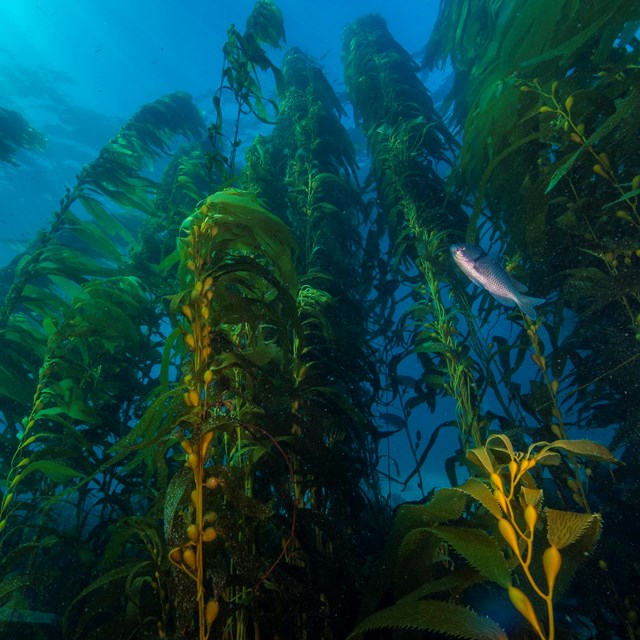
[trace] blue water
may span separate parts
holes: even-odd
[[[45,224],[50,212],[55,209],[64,185],[73,183],[79,168],[91,159],[124,122],[144,104],[175,90],[189,91],[209,122],[215,118],[210,99],[219,82],[227,26],[235,23],[241,31],[254,4],[252,0],[227,0],[184,2],[120,1],[84,3],[72,0],[4,0],[0,5],[0,105],[21,112],[31,124],[49,138],[47,148],[40,154],[19,153],[17,168],[3,166],[0,172],[0,265],[5,263],[38,228]],[[394,36],[408,51],[417,52],[424,46],[435,20],[437,5],[420,0],[352,2],[333,0],[318,2],[290,0],[279,4],[285,18],[288,46],[297,46],[323,64],[325,73],[339,93],[342,87],[341,51],[343,26],[368,11],[384,15]],[[277,65],[282,52],[267,52]]]

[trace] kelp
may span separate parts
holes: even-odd
[[[568,0],[544,12],[538,4],[444,2],[429,57],[451,55],[455,69],[453,118],[463,138],[461,151],[418,76],[418,66],[375,15],[347,27],[343,53],[348,94],[371,151],[372,170],[364,177],[344,122],[345,106],[317,64],[297,48],[287,52],[279,70],[262,49],[284,44],[284,18],[273,2],[258,1],[242,32],[230,27],[208,144],[199,114],[185,94],[173,94],[144,107],[81,173],[50,226],[21,258],[3,308],[0,401],[6,422],[0,454],[8,475],[2,497],[3,583],[0,587],[0,626],[7,635],[100,639],[108,636],[210,638],[277,637],[333,638],[416,632],[503,639],[505,631],[551,638],[568,616],[609,628],[616,607],[603,607],[592,583],[633,597],[632,552],[617,533],[632,530],[635,510],[633,411],[614,435],[629,463],[610,475],[600,462],[617,461],[594,442],[568,439],[573,425],[610,425],[629,408],[618,391],[636,360],[626,336],[636,310],[637,151],[633,148],[637,49],[633,37],[614,42],[627,8],[615,2],[599,14]],[[507,270],[536,265],[528,280],[536,289],[562,285],[562,296],[536,324],[509,314],[523,329],[508,337],[494,321],[500,308],[488,297],[466,295],[446,249],[466,234],[507,250]],[[457,427],[462,446],[445,462],[453,486],[427,495],[428,466],[436,439],[448,427]],[[398,507],[393,523],[379,491],[384,480],[401,488],[417,487],[424,499]],[[402,474],[384,444],[404,432],[414,460]],[[238,164],[246,116],[256,118],[263,127]],[[606,526],[598,549],[607,554],[599,569],[590,561],[603,518],[592,510],[602,510]],[[446,410],[438,424],[414,424],[416,410]],[[495,616],[486,600],[524,616],[520,625]],[[235,100],[236,121],[222,123],[223,97]],[[586,577],[562,598],[575,571],[584,561]],[[278,96],[264,96],[262,71],[272,78]],[[513,53],[517,74],[503,67],[502,51]],[[164,168],[159,182],[149,179],[148,161]],[[372,567],[387,532],[387,544],[372,578]],[[576,313],[577,326],[566,325],[566,313]],[[470,477],[459,484],[456,465]]]
[[[283,83],[282,72],[267,56],[261,45],[266,44],[274,48],[280,48],[286,41],[283,16],[277,5],[270,0],[258,0],[247,19],[244,33],[240,33],[234,24],[227,29],[227,41],[223,47],[224,58],[222,67],[220,85],[213,98],[213,104],[216,114],[216,120],[209,128],[209,138],[215,151],[210,157],[210,166],[216,166],[224,173],[233,179],[235,171],[236,154],[241,142],[239,138],[241,115],[253,114],[261,123],[273,124],[278,112],[277,100],[266,97],[262,91],[259,72],[270,71],[278,93],[283,91]],[[233,137],[225,133],[223,125],[222,99],[228,91],[232,93],[237,106]],[[221,142],[226,139],[230,147],[230,157],[224,156]]]
[[[44,324],[49,336],[31,412],[22,422],[22,430],[18,433],[19,443],[7,474],[7,489],[0,513],[0,530],[6,527],[9,505],[13,511],[19,503],[18,493],[27,491],[21,484],[28,475],[36,471],[63,485],[69,479],[90,476],[93,468],[99,466],[101,453],[108,448],[108,439],[113,427],[107,416],[121,412],[124,397],[130,401],[144,388],[134,377],[114,376],[136,356],[139,368],[151,355],[150,336],[143,333],[139,327],[149,324],[153,309],[139,282],[131,278],[113,278],[85,285],[72,301],[59,328],[50,317]],[[88,441],[83,432],[91,428],[94,450],[89,451]],[[101,431],[106,439],[100,444],[97,436]],[[32,489],[31,494],[38,495],[38,489]]]
[[[16,166],[18,164],[15,158],[16,153],[21,149],[32,151],[38,151],[43,149],[46,144],[46,139],[44,135],[32,127],[25,118],[21,114],[14,110],[3,107],[0,107],[0,161]]]
[[[544,507],[544,491],[537,486],[535,471],[541,466],[558,464],[559,452],[568,452],[608,463],[617,463],[616,459],[602,446],[590,441],[561,441],[533,443],[525,452],[516,451],[507,435],[498,434],[488,437],[486,445],[468,450],[469,459],[485,478],[472,477],[458,487],[437,490],[425,504],[400,506],[385,549],[365,602],[367,616],[349,637],[358,638],[368,631],[384,629],[409,629],[436,632],[474,640],[506,639],[506,635],[498,624],[465,605],[469,593],[483,583],[492,583],[505,590],[507,597],[540,638],[552,640],[557,635],[554,602],[558,592],[564,590],[586,553],[593,549],[600,535],[602,520],[600,514],[575,513]],[[546,623],[542,622],[530,599],[542,599],[546,610]],[[390,599],[396,602],[375,612],[376,605]],[[524,630],[515,628],[519,638]]]
[[[361,122],[371,146],[372,164],[380,204],[377,223],[388,233],[390,273],[400,273],[400,279],[410,283],[410,268],[420,273],[412,293],[414,303],[399,324],[409,332],[409,344],[397,343],[402,350],[392,360],[391,378],[402,360],[416,354],[423,368],[426,383],[424,389],[414,384],[413,393],[403,404],[405,421],[416,403],[431,402],[430,393],[446,393],[455,397],[461,440],[464,446],[481,442],[478,401],[475,391],[475,365],[457,338],[457,309],[449,309],[443,298],[443,283],[451,280],[450,271],[444,260],[447,244],[460,235],[465,219],[461,206],[447,197],[446,184],[436,171],[436,165],[451,163],[454,141],[435,109],[428,93],[416,75],[416,65],[407,53],[391,37],[383,20],[376,16],[368,16],[351,25],[346,31],[343,54],[347,87],[355,106],[355,115]],[[417,468],[422,464],[409,437]]]
[[[171,304],[185,319],[184,342],[190,354],[182,364],[185,412],[178,418],[183,435],[182,446],[187,455],[186,462],[193,474],[190,508],[194,519],[181,534],[176,501],[171,513],[165,514],[170,546],[178,544],[169,556],[172,563],[196,582],[199,637],[208,638],[218,617],[220,595],[231,605],[222,612],[215,628],[222,629],[225,624],[243,628],[251,614],[259,625],[260,615],[250,604],[249,595],[277,567],[261,561],[262,552],[252,546],[262,539],[261,549],[268,552],[270,546],[259,532],[275,508],[256,502],[267,488],[259,470],[263,454],[256,453],[264,446],[264,454],[274,445],[288,463],[279,440],[286,441],[286,422],[274,422],[274,413],[285,418],[291,402],[283,388],[275,399],[264,389],[278,383],[277,370],[288,370],[297,323],[294,298],[296,282],[292,264],[292,245],[285,227],[248,194],[227,190],[207,199],[198,211],[185,222],[180,247],[184,291]],[[215,574],[216,591],[206,594],[205,572]],[[226,562],[222,548],[213,542],[220,536],[231,551],[231,562]],[[290,491],[277,490],[287,511],[292,508]],[[180,616],[189,629],[188,600],[179,605],[186,610]],[[267,385],[267,374],[274,382]],[[216,515],[208,515],[214,506]],[[173,578],[180,583],[180,573]]]
[[[539,375],[528,391],[513,381],[523,361],[505,355],[504,342],[499,356],[507,383],[519,397],[527,419],[535,419],[537,433],[558,437],[575,425],[583,429],[605,429],[614,446],[627,445],[623,458],[635,468],[633,440],[638,421],[632,403],[638,384],[633,372],[638,351],[637,206],[640,166],[636,117],[639,49],[635,32],[640,14],[637,6],[622,2],[586,4],[568,1],[549,6],[543,3],[441,3],[441,13],[424,62],[428,67],[449,60],[454,67],[453,87],[448,97],[451,121],[459,128],[463,142],[452,188],[467,194],[475,202],[466,238],[473,241],[482,236],[507,249],[513,263],[523,262],[534,289],[553,298],[542,323],[516,340],[520,345],[530,338]],[[569,460],[570,474],[551,472],[561,492],[586,509],[601,498],[586,492],[591,471]],[[610,551],[623,545],[629,531],[618,535],[619,529],[604,536],[601,544]],[[602,510],[605,518],[618,519],[615,508]],[[582,593],[593,601],[599,597],[585,586]],[[622,567],[614,581],[629,582]],[[636,472],[623,469],[623,484]]]
[[[107,203],[139,211],[140,220],[157,214],[149,197],[155,194],[156,184],[141,173],[147,163],[168,152],[171,137],[181,135],[195,138],[205,130],[200,117],[187,94],[176,93],[145,106],[124,125],[118,134],[102,150],[97,158],[80,172],[75,188],[67,190],[49,228],[39,234],[16,264],[12,284],[5,296],[0,312],[0,341],[3,353],[3,376],[0,382],[0,393],[10,402],[4,407],[5,416],[11,421],[18,421],[25,408],[25,395],[33,395],[34,385],[30,373],[42,360],[46,338],[42,324],[47,317],[58,321],[80,285],[96,278],[103,278],[126,272],[125,264],[130,250],[134,245],[134,229],[111,211]],[[21,393],[15,394],[15,386],[23,387]],[[79,204],[85,214],[76,213]]]
[[[158,244],[159,235],[137,236],[137,225],[167,232],[171,227],[170,216],[159,217],[151,202],[158,186],[143,175],[150,163],[172,152],[171,140],[174,135],[198,136],[205,130],[187,94],[174,94],[142,108],[89,166],[84,167],[73,190],[68,189],[49,229],[38,236],[16,265],[14,281],[3,303],[2,410],[9,427],[3,432],[4,450],[12,452],[4,463],[8,476],[2,499],[3,548],[11,550],[3,556],[4,572],[23,571],[32,593],[31,604],[40,603],[40,609],[61,611],[66,593],[48,589],[60,573],[38,567],[45,561],[34,539],[50,537],[49,558],[69,558],[69,538],[80,540],[88,534],[93,543],[81,542],[77,552],[91,554],[97,551],[109,525],[146,494],[144,474],[132,474],[111,451],[114,442],[122,438],[147,402],[154,364],[160,360],[155,343],[164,309],[149,297],[136,273],[149,285],[157,286],[159,268],[150,266],[151,247]],[[61,499],[77,510],[74,533],[54,528],[53,521],[65,522]],[[27,608],[17,591],[6,608]],[[113,214],[118,206],[133,207],[127,216]],[[113,486],[128,486],[126,498],[113,492]],[[153,475],[162,475],[163,463],[155,458]],[[74,580],[88,580],[88,571],[78,569]],[[28,530],[18,525],[24,520],[31,522]],[[100,514],[101,521],[97,526],[93,520]],[[93,495],[102,495],[97,505]],[[11,614],[5,624],[13,625]]]
[[[285,89],[273,134],[258,137],[248,151],[244,179],[288,225],[297,241],[295,262],[300,282],[296,303],[302,332],[294,353],[293,430],[298,437],[291,460],[298,503],[296,560],[311,592],[302,602],[290,604],[301,627],[321,637],[338,637],[354,622],[355,602],[365,566],[363,525],[380,507],[364,508],[368,500],[377,501],[375,439],[371,410],[379,384],[372,353],[367,344],[366,309],[370,286],[365,273],[365,253],[357,225],[366,223],[367,212],[357,190],[355,152],[342,123],[343,108],[318,65],[297,49],[289,50],[283,62]],[[339,580],[329,580],[330,567],[341,567]]]
[[[17,449],[6,463],[7,475],[0,513],[0,529],[3,550],[2,569],[4,574],[14,573],[24,578],[28,601],[21,597],[24,590],[11,593],[10,599],[2,598],[5,610],[63,611],[70,590],[53,588],[68,579],[68,562],[75,566],[69,586],[87,581],[91,575],[86,560],[93,559],[98,541],[102,540],[109,524],[123,512],[130,511],[137,499],[136,484],[142,485],[142,479],[124,475],[122,470],[106,463],[113,439],[126,432],[136,403],[142,402],[148,391],[145,382],[154,358],[154,305],[139,281],[130,277],[114,277],[82,285],[59,321],[48,318],[44,325],[48,338],[31,410],[21,423]],[[11,612],[2,625],[3,632],[15,634],[15,618]],[[125,497],[112,489],[125,481],[131,490]]]

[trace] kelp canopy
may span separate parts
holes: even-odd
[[[349,104],[342,102],[316,62],[292,47],[277,67],[268,50],[285,45],[285,16],[271,0],[258,0],[243,29],[228,28],[219,87],[212,97],[216,121],[206,124],[188,94],[175,92],[140,108],[67,189],[50,224],[3,274],[4,301],[0,310],[0,481],[0,638],[232,638],[460,637],[474,639],[638,636],[637,589],[638,411],[635,405],[640,328],[640,158],[638,152],[639,8],[628,2],[444,1],[422,65],[451,64],[454,85],[443,103],[435,106],[417,63],[394,38],[380,16],[363,16],[344,30],[343,63]],[[466,238],[498,253],[509,270],[547,300],[535,322],[473,289],[452,264],[448,245]],[[44,141],[16,113],[6,111],[5,161],[13,162],[16,148],[37,150]],[[433,492],[433,446],[448,427],[458,433],[445,464],[451,486]],[[345,120],[350,109],[368,144],[367,166],[361,168]],[[419,500],[391,509],[391,492],[409,488]],[[241,148],[243,126],[257,119],[264,133]],[[390,444],[405,438],[410,468],[401,469]],[[626,465],[609,473],[619,462],[601,443],[615,449]],[[266,73],[275,94],[262,91]]]

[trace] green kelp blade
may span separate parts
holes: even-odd
[[[92,217],[101,229],[111,235],[119,235],[124,241],[130,245],[134,243],[134,237],[130,231],[124,226],[117,216],[109,212],[103,204],[96,199],[90,196],[79,197],[79,201],[86,210]]]
[[[0,599],[5,598],[13,592],[29,585],[29,577],[25,574],[16,574],[9,576],[5,576],[0,583]]]
[[[192,488],[193,484],[193,477],[190,469],[183,467],[171,479],[167,488],[164,509],[164,533],[166,540],[172,541],[172,531],[175,527],[174,523],[179,516],[179,506]]]
[[[143,571],[149,571],[152,566],[151,560],[133,560],[127,564],[105,573],[99,577],[76,596],[69,606],[64,616],[63,624],[65,632],[65,637],[81,638],[81,633],[93,616],[99,615],[101,610],[107,610],[108,606],[122,597],[123,583],[133,575],[138,574]],[[73,635],[69,636],[70,629],[68,627],[72,611],[77,604],[98,589],[103,597],[93,598],[85,603],[83,612],[79,619],[75,621]]]
[[[559,448],[587,458],[594,459],[609,463],[618,464],[620,461],[612,455],[608,449],[602,445],[590,440],[560,440],[553,443],[554,448]]]
[[[511,585],[511,575],[505,558],[495,539],[490,536],[484,530],[478,529],[447,526],[430,527],[430,531],[439,537],[453,548],[485,577],[506,589]]]
[[[584,144],[563,163],[556,171],[553,175],[545,191],[545,195],[549,193],[569,170],[573,165],[578,156],[586,149],[591,149],[596,142],[602,140],[620,121],[629,117],[640,108],[640,89],[634,87],[631,91],[629,96],[621,100],[615,113],[610,117],[586,140]]]
[[[629,192],[625,193],[617,199],[603,206],[602,208],[605,209],[619,203],[623,201],[627,201],[633,197],[640,195],[640,189],[636,189]]]
[[[453,490],[461,491],[469,495],[482,504],[494,517],[499,518],[503,517],[502,511],[490,488],[480,478],[471,477],[458,487],[453,487]]]
[[[22,480],[25,476],[33,472],[39,472],[45,475],[55,482],[59,483],[63,483],[72,478],[81,477],[83,474],[61,463],[50,460],[38,460],[29,463],[20,475]]]
[[[0,397],[4,397],[27,407],[32,400],[35,387],[33,389],[23,383],[21,376],[21,372],[16,370],[5,367],[1,362],[0,365]]]
[[[370,616],[358,625],[356,629],[348,636],[348,640],[355,640],[363,637],[366,632],[382,629],[392,629],[425,631],[441,633],[469,640],[507,640],[507,636],[497,623],[490,619],[480,615],[468,608],[447,602],[437,601],[421,601],[417,602],[403,602],[377,612]]]
[[[397,605],[407,602],[414,602],[422,600],[427,596],[436,593],[450,593],[453,591],[460,592],[473,585],[485,581],[485,579],[476,569],[469,565],[455,569],[440,579],[431,580],[397,601]]]

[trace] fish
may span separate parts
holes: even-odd
[[[513,278],[497,261],[486,253],[481,247],[471,244],[455,244],[450,246],[450,251],[455,262],[465,275],[475,284],[485,289],[496,299],[503,304],[510,306],[517,305],[531,320],[536,320],[537,315],[534,307],[545,302],[545,299],[526,295],[527,287]]]

